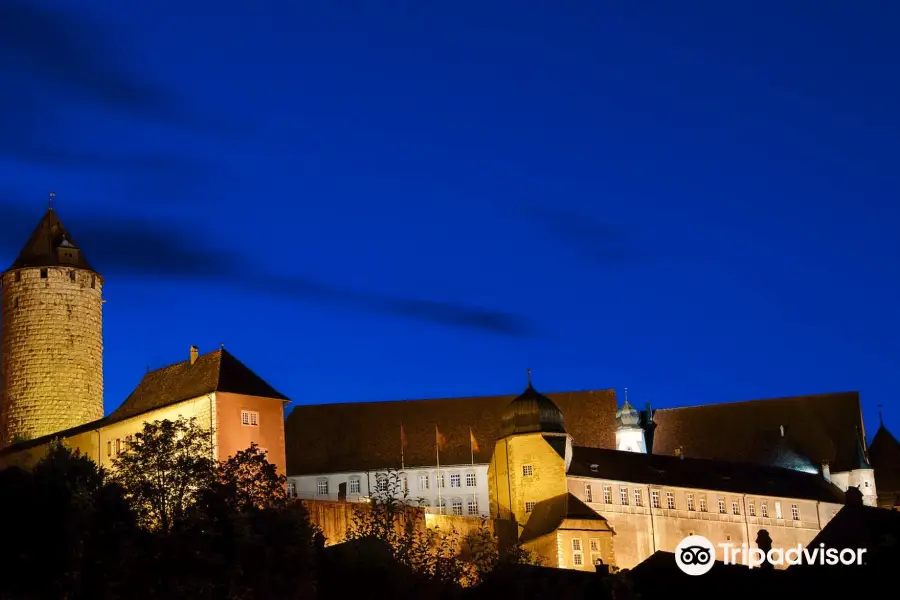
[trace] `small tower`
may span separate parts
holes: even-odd
[[[864,445],[864,439],[857,426],[856,433],[856,452],[854,468],[850,472],[848,480],[848,486],[858,488],[862,495],[863,504],[867,506],[877,506],[877,494],[875,478],[875,472],[868,458]]]
[[[501,429],[488,470],[491,518],[514,522],[520,534],[535,506],[542,501],[567,495],[567,470],[572,458],[572,440],[566,431],[562,413],[552,400],[537,392],[532,386],[530,379],[526,390],[505,408],[502,418]]]
[[[640,423],[640,412],[629,403],[626,389],[624,405],[617,411],[616,416],[617,427],[616,432],[616,449],[622,451],[645,453],[647,452],[645,436],[645,432]]]
[[[103,402],[102,277],[89,265],[81,251],[52,208],[47,210],[16,260],[2,275],[2,290],[0,294],[0,440],[0,446],[46,435],[102,418]]]

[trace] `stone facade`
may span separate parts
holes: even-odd
[[[0,376],[2,383],[0,391],[0,444],[5,445],[21,439],[33,439],[103,418],[103,359],[101,277],[93,272],[68,266],[47,267],[14,269],[3,274],[0,301]]]

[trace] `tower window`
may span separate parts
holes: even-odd
[[[529,477],[533,476],[533,466],[529,464],[530,465],[523,465],[523,477]]]
[[[91,281],[90,286],[93,290],[94,289],[96,285],[96,278],[93,274],[91,277]]]
[[[47,279],[48,277],[48,269],[44,268],[40,269],[40,278],[43,279]]]
[[[21,280],[21,273],[20,271],[16,271],[14,279],[15,279],[15,282],[20,282]]]
[[[536,503],[532,501],[526,501],[525,504],[525,509],[526,513],[529,513],[533,511]]]
[[[76,274],[74,270],[70,270],[69,273],[69,275],[70,281],[75,282],[76,280]]]
[[[242,425],[247,426],[259,426],[259,413],[255,411],[242,410],[241,415],[241,419]]]

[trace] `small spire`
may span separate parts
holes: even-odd
[[[883,404],[878,404],[878,413],[880,425],[881,426],[883,427],[883,419],[882,410]]]
[[[55,193],[53,192],[49,192],[48,203],[48,210],[52,210],[52,204],[53,200],[55,197]]]
[[[625,402],[627,403],[628,401],[628,389],[626,386],[624,389]]]
[[[223,342],[220,343],[220,348],[223,349],[225,349],[225,343]]]
[[[526,370],[528,371],[527,372],[528,386],[531,387],[532,385],[532,371],[530,368]]]

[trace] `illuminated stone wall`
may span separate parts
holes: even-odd
[[[0,298],[0,407],[0,444],[5,445],[18,439],[32,439],[103,418],[103,360],[101,278],[92,272],[66,267],[17,269],[3,274]]]

